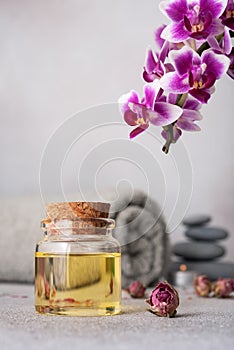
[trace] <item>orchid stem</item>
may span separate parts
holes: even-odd
[[[169,149],[172,142],[173,144],[173,125],[171,124],[169,125],[165,128],[163,129],[165,130],[169,133],[168,134],[167,140],[162,149],[162,150],[166,155],[169,151]]]
[[[182,107],[184,104],[187,98],[188,94],[189,93],[184,93],[186,94],[182,94],[178,95],[178,97],[176,103],[178,106]]]
[[[195,52],[196,50],[196,42],[194,38],[192,39],[191,40],[191,47]]]

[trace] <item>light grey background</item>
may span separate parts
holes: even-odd
[[[115,103],[121,95],[133,88],[141,92],[142,88],[141,73],[147,46],[154,45],[153,32],[156,27],[168,20],[158,11],[158,1],[150,0],[146,2],[129,0],[110,1],[106,0],[30,1],[25,0],[17,1],[0,1],[0,99],[1,119],[0,138],[1,170],[0,193],[2,198],[21,196],[39,195],[39,168],[41,156],[49,138],[66,119],[78,111],[106,103]],[[203,107],[204,120],[200,122],[202,132],[195,134],[184,134],[183,142],[189,154],[193,170],[193,193],[187,213],[207,213],[213,216],[215,224],[226,227],[231,235],[226,244],[228,251],[226,259],[233,260],[234,239],[233,198],[234,189],[233,182],[234,164],[232,152],[233,146],[233,81],[228,77],[224,77],[217,85],[217,91],[208,105]],[[162,173],[155,170],[153,164],[151,176],[146,171],[146,178],[142,175],[144,168],[151,168],[151,159],[146,157],[140,171],[128,164],[128,181],[145,190],[149,188],[146,179],[155,174],[155,188],[149,192],[161,205],[165,201],[165,214],[168,219],[177,195],[178,181],[172,158],[161,154],[159,141],[149,141],[150,135],[142,135],[137,142],[150,148],[165,175],[166,186],[162,180]],[[107,186],[116,186],[120,180],[126,178],[126,162],[120,160],[116,166],[107,167],[102,176],[97,176],[99,190]],[[87,155],[91,151],[91,145],[98,145],[105,140],[105,130],[103,128],[101,140],[99,132],[89,135],[82,146]],[[106,134],[109,140],[115,137],[127,139],[129,128],[123,125],[120,129],[110,128]],[[180,174],[185,174],[187,170],[183,168],[183,152],[176,154],[175,145],[171,154],[176,155]],[[72,168],[75,152],[63,180],[67,191],[72,191],[72,186],[68,186],[69,177],[68,170]],[[181,228],[177,228],[172,236],[173,241],[181,238]],[[116,115],[111,115],[110,121],[123,122],[116,108]],[[142,153],[136,150],[133,157],[136,163]],[[81,128],[86,125],[81,113],[80,120]],[[54,174],[52,172],[47,184],[52,183]],[[90,187],[90,180],[83,184]],[[90,176],[89,167],[85,178]],[[114,147],[110,142],[108,150]],[[185,211],[184,207],[179,216]]]

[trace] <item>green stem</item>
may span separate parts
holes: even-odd
[[[191,40],[191,46],[194,51],[196,51],[196,41],[193,37]]]
[[[181,94],[177,96],[180,98],[177,98],[176,104],[181,107],[183,107],[184,104],[187,98],[188,94],[189,93],[184,93],[186,94]]]
[[[208,42],[204,42],[199,48],[197,51],[198,54],[201,55],[203,51],[204,51],[210,48],[210,44],[209,46]]]
[[[173,124],[171,124],[165,127],[164,128],[165,131],[167,131],[167,138],[166,142],[163,147],[162,150],[166,155],[169,151],[169,149],[172,142],[173,144]]]

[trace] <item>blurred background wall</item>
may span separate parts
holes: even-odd
[[[115,103],[121,95],[133,88],[141,92],[142,88],[141,72],[144,62],[146,49],[149,45],[154,47],[153,33],[155,28],[167,20],[158,10],[158,1],[152,0],[144,1],[124,0],[115,1],[101,0],[70,0],[66,1],[58,0],[20,0],[0,1],[0,103],[1,117],[0,138],[1,170],[0,193],[2,199],[23,196],[39,195],[39,170],[42,153],[49,138],[66,119],[78,111],[106,103]],[[193,193],[187,213],[207,213],[212,215],[215,224],[227,228],[230,232],[230,237],[226,243],[228,250],[226,259],[233,260],[234,240],[234,228],[233,201],[234,187],[233,183],[234,165],[233,154],[233,82],[229,77],[225,77],[216,85],[216,93],[202,111],[204,119],[200,124],[202,131],[196,134],[184,134],[183,142],[188,152],[193,170]],[[169,162],[161,153],[159,144],[150,142],[150,147],[168,176],[166,216],[170,216],[170,199],[174,194],[174,181]],[[120,162],[114,170],[114,178],[109,168],[108,182],[104,175],[99,180],[99,187],[115,185],[126,171],[126,164]],[[133,184],[144,189],[144,179],[139,175]],[[119,131],[119,136],[127,139],[129,130],[127,126]],[[182,236],[178,227],[172,234],[172,240],[178,240]],[[129,179],[134,178],[135,170],[128,168]],[[141,135],[141,143],[148,142],[148,135]],[[160,202],[161,198],[153,191],[151,195]],[[117,113],[113,118],[121,122],[121,115]],[[82,147],[89,149],[89,138]],[[111,130],[107,136],[116,135],[115,130]],[[80,117],[80,126],[86,121]],[[93,135],[92,140],[93,144],[98,136]],[[183,168],[183,158],[178,162]],[[48,183],[54,180],[48,178]]]

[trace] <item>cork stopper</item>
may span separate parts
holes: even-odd
[[[66,219],[70,220],[78,218],[108,218],[109,213],[110,205],[109,203],[95,202],[57,202],[53,203],[49,203],[46,208],[47,217],[53,221],[58,220]]]
[[[109,215],[110,203],[94,202],[56,202],[54,203],[50,203],[46,205],[47,218],[41,222],[44,225],[51,223],[60,222],[64,220],[71,220],[71,227],[75,229],[79,229],[79,233],[87,233],[83,230],[89,230],[89,234],[91,228],[95,229],[97,227],[101,228],[106,226],[106,220]]]

